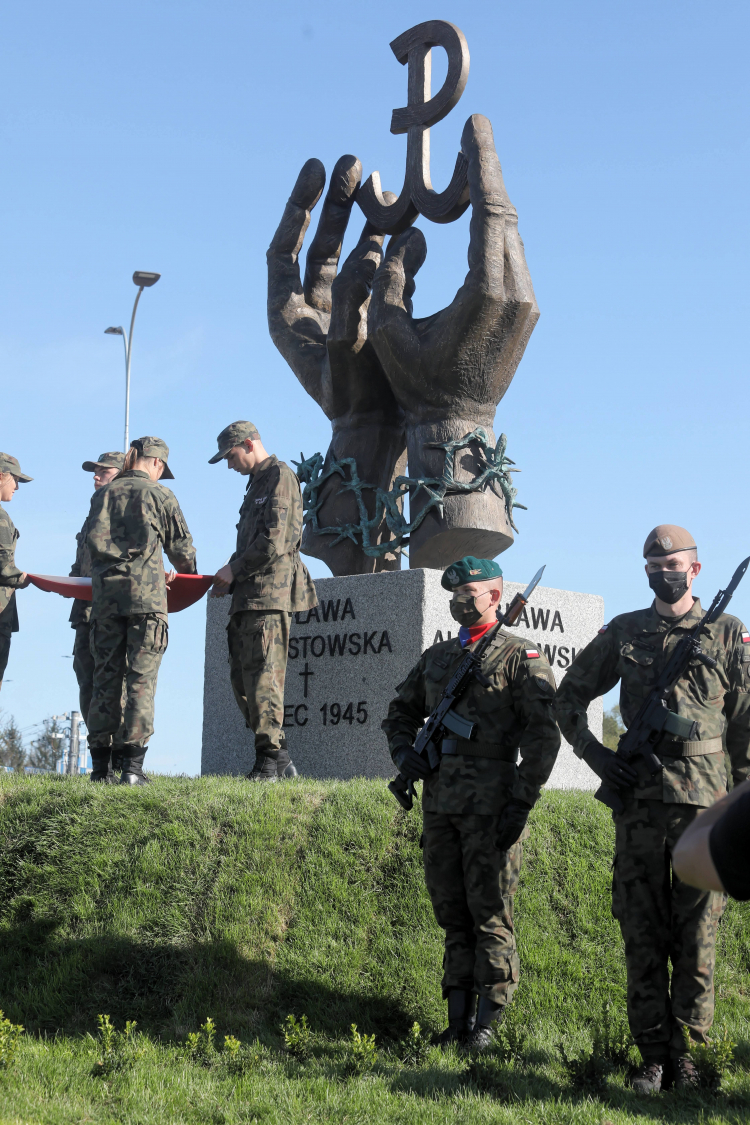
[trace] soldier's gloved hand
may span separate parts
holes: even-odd
[[[616,788],[634,786],[638,780],[638,775],[635,769],[626,762],[618,758],[613,751],[597,742],[591,742],[587,747],[583,755],[583,759],[596,774],[600,777],[603,782]]]
[[[503,809],[500,815],[496,840],[498,850],[506,852],[518,841],[526,825],[532,806],[520,799],[512,798]]]
[[[411,747],[403,747],[395,752],[393,760],[401,776],[408,780],[424,780],[429,774],[429,768],[427,762]]]

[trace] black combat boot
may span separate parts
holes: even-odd
[[[277,761],[277,775],[279,779],[287,779],[298,776],[298,772],[289,755],[287,746],[285,741],[282,741],[279,751]]]
[[[276,751],[271,753],[256,753],[256,757],[254,765],[252,769],[246,776],[247,779],[254,782],[276,782],[278,779],[278,774],[277,763],[280,751]]]
[[[454,1044],[463,1045],[474,1028],[476,1004],[477,997],[473,991],[458,989],[450,989],[448,996],[448,1026],[437,1038],[437,1043],[441,1048]]]
[[[109,748],[95,748],[90,748],[90,752],[92,763],[92,769],[90,775],[91,782],[99,782],[107,784],[111,784],[115,783],[114,774],[112,768],[110,750]]]
[[[146,753],[145,748],[134,745],[124,747],[124,755],[120,785],[126,785],[139,786],[148,784],[149,780],[142,769]]]
[[[501,1021],[504,1015],[505,1005],[496,1003],[484,996],[480,996],[477,1004],[476,1019],[473,1031],[466,1038],[465,1045],[468,1050],[477,1051],[484,1051],[491,1045],[496,1024]]]
[[[677,1058],[673,1061],[672,1075],[673,1079],[673,1089],[678,1090],[688,1090],[697,1088],[700,1083],[699,1076],[695,1064],[690,1056],[685,1055]]]
[[[116,772],[121,772],[123,768],[123,764],[125,756],[125,748],[121,745],[116,746],[112,745],[112,769]]]
[[[635,1092],[645,1095],[651,1095],[660,1093],[664,1079],[665,1061],[658,1061],[654,1059],[644,1059],[640,1066],[635,1069],[630,1078],[630,1085]]]

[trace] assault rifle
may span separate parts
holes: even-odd
[[[474,679],[487,688],[491,682],[481,673],[481,664],[484,656],[501,628],[514,625],[542,576],[545,566],[542,566],[524,591],[515,595],[504,615],[498,614],[498,623],[485,633],[473,650],[466,653],[449,681],[437,706],[427,719],[415,741],[414,750],[427,760],[431,771],[438,768],[442,755],[440,746],[448,731],[463,739],[470,739],[476,724],[456,713],[454,708]],[[402,807],[408,812],[412,809],[415,792],[413,781],[399,774],[389,783],[388,788]]]
[[[669,710],[666,702],[692,661],[696,660],[710,668],[715,668],[718,662],[702,651],[701,636],[708,625],[714,623],[724,611],[750,564],[749,556],[738,567],[727,589],[718,592],[707,612],[691,632],[679,641],[650,693],[641,706],[627,730],[619,739],[616,756],[627,763],[641,755],[650,773],[655,776],[664,766],[654,752],[654,746],[666,732],[686,741],[698,738],[698,724]],[[618,814],[622,813],[625,806],[618,789],[604,782],[595,793],[595,797]]]

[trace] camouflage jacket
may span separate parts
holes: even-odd
[[[750,636],[738,619],[723,613],[702,637],[702,649],[718,662],[714,670],[696,661],[677,685],[668,705],[672,711],[699,723],[699,740],[685,743],[665,734],[653,749],[664,764],[661,774],[650,776],[641,758],[633,763],[640,775],[635,797],[708,807],[726,792],[727,781],[723,741],[724,737],[735,784],[750,775]],[[585,711],[591,701],[620,683],[620,709],[624,724],[628,726],[680,638],[697,624],[704,612],[696,598],[692,609],[679,620],[661,617],[653,606],[615,617],[578,655],[559,687],[556,707],[561,730],[580,756],[594,737],[588,729]]]
[[[278,610],[295,611],[313,607],[318,603],[313,582],[299,555],[302,532],[303,514],[300,486],[296,474],[285,464],[272,455],[260,464],[249,480],[237,527],[237,547],[229,562],[236,581],[232,585],[231,614],[246,610]]]
[[[91,556],[87,542],[89,519],[87,515],[80,532],[76,534],[77,548],[75,560],[70,572],[70,577],[92,577]],[[73,628],[80,624],[88,624],[91,616],[91,602],[81,599],[74,599],[69,619]]]
[[[141,470],[129,470],[94,494],[88,520],[87,544],[91,557],[92,583],[92,618],[167,612],[167,596],[162,551],[166,553],[174,568],[180,573],[196,573],[196,552],[181,509],[173,493]]]
[[[15,547],[19,534],[5,509],[0,504],[0,635],[7,635],[19,629],[15,593],[15,588],[19,586],[23,572],[15,566]]]
[[[561,741],[554,715],[555,681],[548,662],[531,642],[501,631],[483,660],[482,671],[491,683],[486,688],[473,680],[454,710],[478,724],[471,741],[456,740],[457,754],[443,754],[439,768],[424,782],[423,807],[426,812],[461,814],[496,815],[511,796],[533,805],[553,768]],[[387,736],[391,755],[404,746],[411,746],[425,718],[440,701],[444,687],[464,653],[457,637],[430,647],[400,685],[382,726]],[[521,764],[515,764],[519,749]]]

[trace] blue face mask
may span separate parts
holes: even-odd
[[[680,600],[688,590],[688,576],[687,571],[672,571],[662,570],[649,573],[648,578],[649,585],[657,598],[668,604],[674,604]]]

